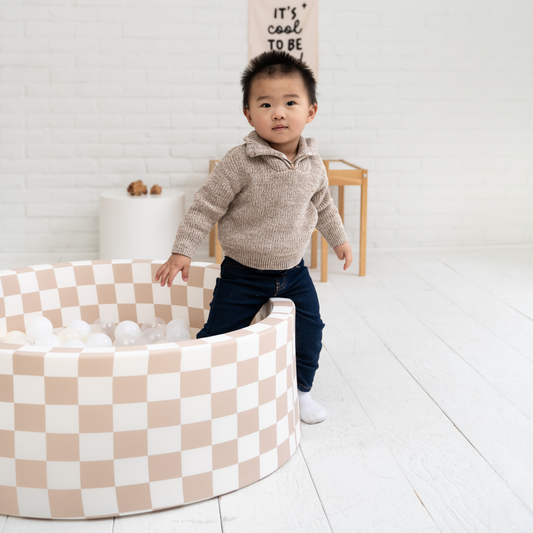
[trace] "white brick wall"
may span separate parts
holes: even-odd
[[[240,74],[247,61],[247,0],[0,0],[0,252],[45,251],[96,251],[98,247],[98,192],[108,187],[125,187],[134,180],[184,188],[189,204],[196,189],[206,178],[209,158],[219,158],[247,134],[249,127],[241,111]],[[323,158],[343,157],[370,170],[368,247],[506,244],[533,242],[533,3],[529,0],[453,0],[445,2],[414,0],[322,0],[320,8],[320,51],[319,114],[305,134],[319,138]],[[346,196],[346,227],[355,245],[358,236],[359,191],[349,187]]]

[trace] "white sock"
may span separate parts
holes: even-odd
[[[300,417],[302,421],[308,424],[315,424],[324,421],[327,416],[327,411],[322,406],[312,399],[310,392],[303,392],[298,390]]]

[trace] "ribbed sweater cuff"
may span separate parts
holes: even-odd
[[[196,250],[197,245],[192,243],[175,243],[172,249],[172,254],[180,254],[192,258]]]
[[[343,226],[338,226],[334,224],[327,228],[322,228],[321,232],[324,237],[332,248],[348,242],[348,238],[345,230]]]

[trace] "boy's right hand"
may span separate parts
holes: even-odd
[[[188,280],[191,258],[181,254],[172,254],[168,261],[161,266],[156,273],[155,281],[158,281],[161,277],[161,286],[164,286],[168,279],[168,287],[170,287],[176,275],[181,271],[182,273],[182,278],[185,283]]]

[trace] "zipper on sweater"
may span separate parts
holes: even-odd
[[[279,158],[281,159],[287,163],[288,163],[291,169],[296,170],[297,168],[296,163],[307,157],[309,157],[309,155],[305,155],[298,158],[297,158],[293,161],[292,162],[287,159],[285,159]]]

